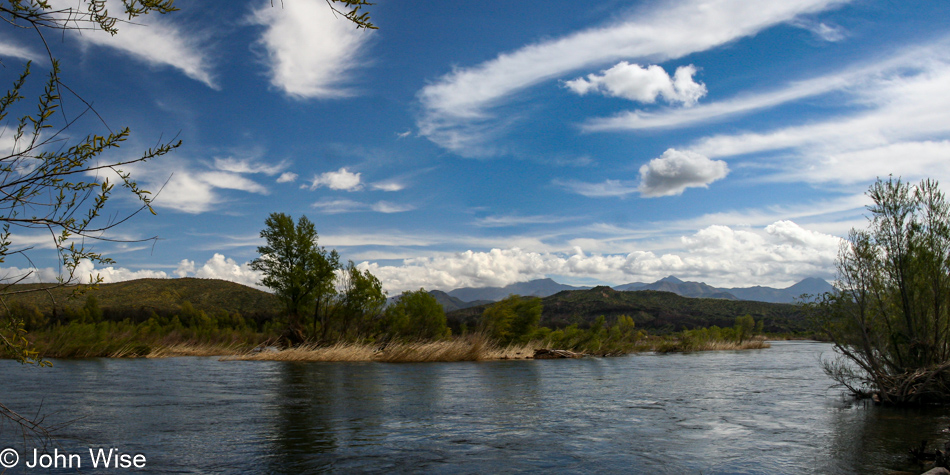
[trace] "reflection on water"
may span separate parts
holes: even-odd
[[[157,472],[234,472],[307,473],[333,471],[472,473],[476,472],[547,471],[569,473],[891,473],[896,470],[920,471],[905,454],[923,438],[931,448],[949,438],[950,410],[898,410],[848,403],[819,369],[817,354],[831,351],[828,345],[804,342],[778,342],[770,350],[558,360],[425,364],[224,362],[211,358],[180,358],[160,360],[90,360],[56,361],[53,369],[35,369],[0,360],[4,383],[0,390],[0,401],[16,410],[30,413],[41,399],[51,422],[80,418],[58,434],[60,451],[85,452],[88,447],[112,446],[148,456],[148,468]],[[5,426],[0,431],[0,448],[14,446],[24,454],[29,447]]]

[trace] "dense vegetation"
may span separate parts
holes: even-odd
[[[101,285],[69,298],[77,288],[60,288],[47,292],[18,294],[7,299],[11,316],[24,324],[32,341],[45,357],[135,356],[170,354],[209,354],[238,353],[263,344],[275,344],[287,328],[283,307],[273,294],[226,281],[187,278],[183,279],[148,279]],[[576,291],[545,299],[512,297],[479,308],[471,324],[451,328],[443,308],[432,295],[421,289],[405,293],[385,308],[378,305],[360,306],[339,297],[324,304],[320,314],[307,313],[300,322],[308,345],[329,346],[341,343],[374,345],[377,349],[396,342],[438,341],[446,338],[485,335],[486,341],[502,346],[527,344],[604,355],[650,350],[673,351],[712,349],[711,342],[737,342],[748,337],[736,329],[739,313],[705,321],[702,314],[692,315],[688,321],[700,323],[679,333],[639,324],[633,316],[605,314],[565,325],[550,325],[545,314],[552,302],[571,300],[589,302],[589,309],[616,305],[611,301],[594,305],[602,291]],[[638,295],[648,301],[656,300],[658,292],[615,292],[635,301]],[[672,300],[695,306],[689,299],[672,295]],[[645,319],[641,307],[625,307],[640,310],[641,321],[654,322],[660,319]],[[684,308],[667,308],[662,311],[678,315]],[[661,303],[671,296],[661,294]],[[760,331],[763,319],[757,316]],[[704,304],[715,307],[716,300]]]
[[[826,363],[826,372],[857,396],[873,396],[890,404],[950,403],[950,206],[935,182],[927,180],[913,187],[894,178],[874,183],[868,193],[874,204],[868,207],[871,223],[867,230],[852,230],[837,259],[838,292],[828,295],[814,307],[817,325],[834,343],[840,359]]]
[[[555,329],[576,325],[580,328],[589,328],[602,315],[609,321],[623,315],[629,316],[638,327],[656,334],[669,334],[679,331],[713,326],[732,327],[737,316],[748,314],[761,323],[762,331],[773,334],[807,335],[810,329],[803,308],[799,305],[745,301],[683,297],[670,292],[652,291],[619,291],[606,287],[598,287],[588,290],[565,291],[539,300],[542,307],[539,325]],[[475,328],[482,314],[489,305],[483,305],[449,312],[447,316],[452,330],[457,332],[465,328]]]

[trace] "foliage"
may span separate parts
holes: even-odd
[[[890,178],[873,183],[867,194],[875,203],[868,207],[870,224],[868,230],[852,230],[836,261],[838,292],[826,296],[813,306],[816,324],[834,343],[840,357],[825,363],[825,371],[857,396],[877,395],[885,403],[901,404],[905,403],[950,402],[950,266],[950,207],[935,181],[926,180],[915,186]]]
[[[809,330],[804,308],[799,305],[706,298],[690,298],[663,291],[616,291],[606,286],[587,290],[565,291],[542,299],[543,310],[540,325],[555,328],[564,328],[570,325],[587,328],[601,315],[611,319],[623,315],[629,316],[638,327],[659,334],[668,334],[685,328],[689,329],[713,326],[725,327],[733,326],[737,315],[751,314],[762,326],[762,330],[771,333],[787,333],[800,334]],[[459,331],[463,323],[468,328],[475,328],[488,305],[484,305],[447,312],[447,318],[454,332]]]
[[[756,323],[751,315],[747,314],[736,317],[734,328],[736,331],[736,335],[737,339],[740,344],[745,340],[751,337],[755,328]]]
[[[384,319],[384,327],[389,334],[396,338],[408,340],[433,340],[447,336],[450,332],[447,326],[445,313],[443,308],[435,298],[423,289],[415,291],[404,291],[395,303],[386,308]]]
[[[537,329],[540,321],[542,310],[541,299],[537,297],[525,298],[516,295],[512,295],[486,308],[483,313],[479,325],[480,329],[501,344],[526,343]]]
[[[272,213],[265,221],[266,228],[259,233],[266,243],[257,249],[261,256],[250,263],[251,268],[260,271],[264,274],[261,284],[273,290],[283,306],[288,320],[287,337],[291,343],[299,343],[304,341],[302,317],[313,305],[315,301],[332,288],[335,266],[338,261],[335,251],[329,253],[317,244],[318,236],[314,225],[306,216],[302,216],[295,225],[292,217],[283,213]]]
[[[341,291],[338,329],[340,338],[353,340],[367,337],[376,325],[386,304],[386,296],[380,281],[367,270],[361,272],[353,262],[349,261],[348,265],[342,272],[340,282]]]
[[[118,147],[130,136],[130,129],[124,128],[101,135],[94,133],[78,138],[73,137],[70,130],[82,115],[93,110],[88,102],[76,96],[87,107],[77,116],[69,118],[63,110],[63,91],[72,92],[62,81],[59,63],[50,52],[50,71],[34,112],[19,115],[12,131],[12,147],[0,153],[0,264],[13,255],[20,255],[33,267],[29,254],[35,244],[32,238],[38,235],[47,235],[59,259],[61,275],[58,283],[45,285],[45,289],[74,282],[85,277],[76,275],[77,266],[85,259],[99,265],[114,262],[87,245],[96,240],[109,239],[105,233],[145,208],[153,213],[151,194],[138,186],[126,170],[129,165],[144,162],[171,152],[181,144],[174,138],[131,158],[106,159],[103,154]],[[12,27],[33,29],[49,52],[44,36],[45,29],[63,30],[102,29],[115,35],[117,18],[110,16],[103,1],[80,1],[86,8],[54,8],[45,0],[6,0],[0,3],[0,16]],[[25,345],[22,333],[26,325],[7,307],[0,317],[0,350],[25,362],[36,362],[35,352]],[[0,121],[18,113],[31,70],[31,63],[27,63],[0,101]],[[104,216],[117,184],[139,200],[141,207],[128,215]],[[166,13],[174,10],[170,1],[140,0],[124,0],[125,12],[129,19],[154,12]],[[31,277],[33,270],[4,278],[0,290],[0,298],[12,294],[10,286]],[[62,124],[54,127],[55,117],[63,118]],[[88,276],[93,284],[101,281],[95,276]]]

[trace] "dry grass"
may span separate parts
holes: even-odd
[[[764,338],[760,336],[739,343],[735,341],[715,340],[711,340],[700,342],[685,342],[681,340],[669,340],[660,342],[654,346],[653,351],[660,353],[710,351],[748,350],[755,349],[763,349],[772,347]]]
[[[428,342],[394,342],[382,346],[363,343],[338,343],[332,346],[320,347],[306,345],[277,351],[254,351],[224,358],[228,360],[307,361],[342,362],[354,362],[369,361],[406,363],[411,362],[442,362],[475,361],[507,359],[527,359],[533,356],[535,345],[513,346],[502,348],[493,345],[482,335],[473,335],[456,339]]]
[[[216,356],[244,354],[247,350],[247,345],[229,344],[231,345],[219,344],[178,343],[154,347],[150,347],[146,345],[128,344],[107,356],[111,358],[133,358],[137,357],[158,358],[190,356]]]

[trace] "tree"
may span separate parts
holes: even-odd
[[[386,303],[386,295],[382,288],[381,282],[367,270],[362,271],[350,260],[340,277],[341,298],[340,307],[340,338],[346,339],[353,332],[356,338],[367,336],[366,332],[381,315]]]
[[[335,253],[329,254],[317,244],[318,236],[313,224],[306,216],[302,216],[295,225],[292,217],[283,213],[272,213],[265,221],[265,228],[259,234],[267,243],[256,250],[261,255],[250,263],[252,269],[260,271],[264,274],[261,284],[273,290],[283,306],[287,321],[287,329],[284,336],[291,344],[298,344],[304,341],[302,317],[313,304],[319,293],[331,286],[334,271],[331,260],[335,258]]]
[[[749,314],[736,317],[735,327],[739,345],[745,340],[751,338],[756,324],[753,317]]]
[[[913,187],[899,179],[890,178],[873,183],[867,194],[875,204],[868,206],[870,226],[867,230],[852,230],[840,250],[836,263],[837,271],[836,292],[824,295],[813,307],[818,328],[833,341],[839,357],[824,364],[827,373],[857,396],[876,396],[888,404],[950,402],[950,240],[950,207],[935,181],[926,180]]]
[[[386,332],[395,337],[419,340],[430,340],[445,337],[449,332],[445,312],[442,306],[431,294],[420,288],[416,291],[406,291],[402,293],[397,302],[386,308],[385,317]]]
[[[537,297],[525,298],[516,295],[512,295],[486,308],[480,320],[480,329],[485,332],[492,338],[503,344],[518,342],[525,342],[537,329],[540,320],[542,309],[541,299]]]

